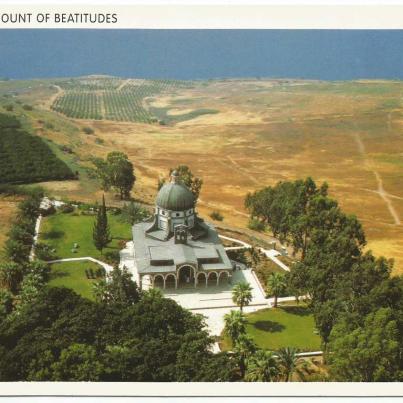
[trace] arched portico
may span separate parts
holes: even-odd
[[[196,283],[197,287],[207,287],[207,276],[205,272],[199,272],[196,277]]]
[[[177,278],[175,274],[171,273],[170,273],[165,276],[165,288],[169,289],[170,288],[177,288]]]
[[[163,275],[162,274],[158,274],[153,276],[153,287],[155,287],[165,289],[165,279]]]
[[[218,284],[221,285],[227,285],[229,282],[229,277],[230,279],[229,272],[225,271],[221,271],[219,274],[218,280]]]
[[[218,283],[219,278],[217,272],[213,271],[212,271],[208,273],[207,282],[208,285],[217,285]]]
[[[177,283],[180,288],[180,286],[184,287],[193,285],[196,286],[195,270],[193,266],[189,265],[183,265],[178,269],[177,274]]]

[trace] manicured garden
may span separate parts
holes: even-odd
[[[100,266],[92,262],[82,261],[77,261],[75,262],[70,262],[54,263],[51,267],[50,279],[48,285],[52,287],[66,287],[71,289],[83,297],[94,300],[94,297],[92,291],[93,283],[100,279],[95,278],[95,274],[100,268]],[[88,278],[86,273],[94,273],[93,278]]]
[[[82,214],[78,209],[71,213],[67,213],[58,212],[45,218],[42,220],[39,242],[48,244],[53,250],[56,258],[86,257],[89,256],[101,260],[106,261],[107,256],[112,253],[117,254],[124,246],[125,241],[131,240],[131,228],[129,224],[121,221],[120,215],[114,215],[108,212],[108,221],[110,228],[110,232],[112,239],[111,243],[104,249],[102,255],[95,247],[93,241],[93,227],[95,219],[95,215]],[[77,244],[76,248],[73,247]]]
[[[302,351],[316,351],[320,350],[320,336],[316,334],[313,316],[308,307],[303,303],[275,308],[265,309],[246,315],[247,321],[247,334],[253,337],[254,342],[262,349],[277,350],[282,347],[295,347]],[[223,350],[231,349],[231,342],[227,336],[223,336],[221,346]]]

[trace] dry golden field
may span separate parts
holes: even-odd
[[[137,179],[134,196],[151,202],[155,195],[158,176],[166,175],[169,168],[181,164],[189,165],[194,173],[204,179],[199,208],[204,217],[215,208],[224,215],[224,224],[241,228],[246,226],[247,216],[242,204],[246,193],[282,180],[289,180],[311,176],[318,182],[327,181],[330,186],[330,192],[347,212],[355,214],[360,218],[366,230],[368,245],[376,254],[395,259],[395,273],[403,273],[403,83],[390,81],[329,82],[287,80],[224,80],[197,83],[190,88],[179,88],[144,100],[144,106],[165,116],[176,117],[203,109],[210,109],[218,112],[164,125],[69,119],[53,112],[45,112],[55,119],[56,130],[45,130],[37,127],[39,134],[59,144],[69,144],[73,148],[76,162],[85,165],[91,155],[105,156],[110,150],[120,150],[127,153],[136,167]],[[53,182],[46,185],[56,196],[93,200],[101,194],[93,183],[83,178],[82,182]],[[55,97],[55,90],[42,92],[36,108],[47,108],[46,97]],[[82,128],[90,125],[95,131],[95,135],[87,135],[70,127]]]

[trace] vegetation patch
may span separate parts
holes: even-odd
[[[15,118],[8,115],[0,114],[0,183],[30,183],[51,180],[73,179],[75,176],[68,166],[61,160],[55,156],[49,147],[40,137],[34,136],[21,129],[21,123]]]
[[[253,339],[257,346],[263,349],[277,350],[283,347],[294,347],[302,351],[316,351],[320,350],[321,342],[320,337],[315,330],[314,318],[307,305],[301,304],[276,308],[265,309],[246,315],[247,322],[246,331]],[[226,336],[223,336],[221,346],[223,350],[228,350],[232,348],[230,339]]]
[[[93,284],[97,281],[95,273],[99,270],[100,266],[90,261],[77,261],[75,262],[65,262],[53,264],[51,268],[50,276],[48,285],[52,287],[67,287],[83,297],[94,301],[93,288]],[[86,273],[91,273],[92,270],[95,278],[88,278]]]
[[[52,104],[52,109],[69,117],[80,119],[86,119],[124,121],[137,122],[150,124],[158,121],[157,117],[145,107],[144,103],[146,98],[157,95],[167,90],[172,90],[176,88],[190,85],[187,83],[176,80],[125,80],[113,77],[92,77],[60,81],[58,84],[64,91]]]
[[[55,250],[55,255],[60,258],[81,257],[85,257],[90,256],[101,260],[105,260],[109,253],[117,252],[124,247],[125,241],[131,240],[130,225],[122,221],[119,215],[108,214],[108,221],[112,240],[110,244],[104,249],[102,254],[96,249],[93,243],[93,227],[95,220],[95,215],[80,214],[78,208],[72,213],[64,213],[58,212],[57,214],[44,218],[41,229],[40,241],[49,245]]]
[[[162,108],[150,107],[149,109],[159,120],[161,124],[173,124],[181,122],[190,120],[200,116],[211,114],[215,114],[219,113],[219,110],[213,109],[202,108],[193,110],[193,111],[187,113],[174,115],[169,113],[171,108]]]

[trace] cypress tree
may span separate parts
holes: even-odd
[[[107,218],[107,214],[104,196],[103,194],[102,205],[99,207],[93,229],[93,239],[95,247],[102,253],[103,248],[105,248],[111,241],[110,231]]]

